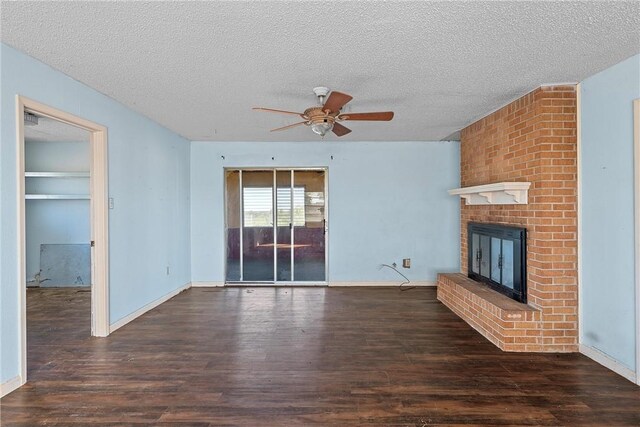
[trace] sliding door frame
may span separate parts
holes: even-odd
[[[223,183],[224,202],[223,200],[225,234],[224,235],[225,257],[224,284],[234,286],[327,286],[329,281],[329,205],[329,167],[223,167],[224,178]],[[291,189],[295,185],[295,172],[324,171],[324,243],[325,247],[324,256],[324,281],[277,281],[277,175],[279,171],[291,172]],[[273,172],[273,190],[274,242],[274,281],[243,281],[243,241],[244,217],[242,188],[243,184],[243,172],[259,172]],[[239,171],[240,239],[239,245],[240,255],[240,281],[227,281],[228,267],[227,263],[228,255],[228,213],[227,174],[231,171]],[[292,246],[291,255],[291,269],[292,279],[294,276],[294,250]],[[291,196],[291,219],[293,222],[293,190]],[[291,232],[291,245],[293,246],[295,233]]]

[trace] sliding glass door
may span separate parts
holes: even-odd
[[[242,233],[243,280],[250,281],[274,281],[274,224],[273,173],[264,171],[253,171],[242,174]]]
[[[226,170],[226,235],[227,239],[226,282],[277,283],[306,282],[326,282],[326,170],[273,169],[269,170]]]
[[[326,232],[325,201],[325,171],[293,171],[293,178],[294,183],[293,190],[293,203],[294,209],[292,233],[293,239],[293,251],[294,277],[296,281],[304,281],[325,280],[325,236]]]
[[[276,252],[276,265],[275,265],[277,281],[293,281],[292,268],[293,264],[291,255],[292,251],[292,242],[291,225],[293,220],[293,212],[291,171],[282,171],[276,171],[276,236],[277,247]]]

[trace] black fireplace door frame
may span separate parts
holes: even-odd
[[[521,303],[527,303],[526,268],[526,229],[521,227],[516,227],[499,224],[493,224],[469,222],[467,230],[468,277],[476,281],[484,283],[493,289]],[[489,278],[473,272],[473,264],[474,258],[472,238],[473,234],[498,238],[502,240],[509,240],[513,242],[514,251],[513,268],[514,272],[513,283],[513,290]],[[491,260],[491,254],[488,254],[489,260]]]

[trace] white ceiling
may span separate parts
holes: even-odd
[[[30,125],[24,127],[25,140],[39,142],[89,142],[90,138],[90,132],[86,130],[52,119],[44,117],[38,117],[38,125]]]
[[[579,81],[640,51],[640,2],[287,2],[2,2],[2,40],[192,140],[255,141],[302,141],[319,139],[306,126],[285,132],[269,133],[269,129],[296,122],[296,118],[252,111],[254,105],[301,111],[315,103],[311,88],[322,85],[351,94],[355,99],[347,106],[353,111],[394,110],[397,116],[390,123],[350,122],[353,131],[344,140],[439,140],[542,84]]]

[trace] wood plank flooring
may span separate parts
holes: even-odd
[[[420,288],[405,292],[387,288],[195,288],[182,293],[104,339],[89,337],[90,294],[73,289],[28,291],[29,384],[0,400],[1,425],[175,425],[212,426],[369,425],[402,426],[451,425],[640,425],[640,388],[580,354],[530,354],[501,352],[436,300],[434,288]]]

